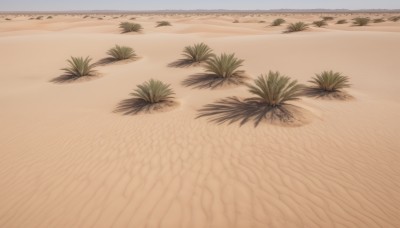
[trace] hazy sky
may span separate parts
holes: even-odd
[[[174,9],[240,9],[244,10],[263,9],[312,9],[316,8],[335,9],[339,9],[343,8],[350,9],[369,9],[373,8],[378,9],[400,9],[400,0],[240,0],[152,0],[147,0],[143,1],[133,0],[0,0],[0,11],[35,10],[33,11],[44,10],[151,10]]]

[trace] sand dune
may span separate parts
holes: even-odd
[[[257,16],[254,21],[263,20],[267,23],[232,23],[234,19],[246,21],[254,18],[234,15],[214,16],[159,16],[134,15],[144,28],[141,34],[119,34],[118,23],[126,19],[108,17],[104,20],[58,15],[54,19],[30,20],[26,17],[0,22],[0,55],[2,72],[0,76],[0,203],[0,227],[230,227],[288,227],[363,227],[400,228],[400,147],[399,94],[400,86],[398,61],[400,50],[400,22],[386,22],[361,28],[331,24],[325,28],[313,28],[303,33],[283,34],[284,27],[272,28],[267,26],[276,16]],[[167,65],[179,59],[183,47],[198,42],[205,42],[218,53],[233,52],[245,61],[243,68],[251,79],[270,70],[278,70],[304,84],[316,73],[331,69],[351,76],[352,87],[347,90],[355,99],[346,101],[328,100],[306,97],[294,103],[311,113],[311,121],[299,127],[283,127],[264,122],[255,127],[252,120],[242,125],[237,122],[219,125],[206,118],[196,118],[201,108],[218,100],[233,96],[243,98],[250,97],[245,86],[210,89],[198,89],[181,84],[186,78],[204,71],[201,67],[175,68]],[[172,84],[179,106],[167,112],[150,114],[128,115],[115,111],[120,101],[131,98],[129,94],[139,84],[151,78]],[[95,62],[107,56],[105,52],[116,44],[132,46],[140,57],[135,61],[96,67],[100,75],[91,80],[67,83],[55,83],[50,81],[60,76],[69,56],[91,56]],[[315,21],[320,15],[286,15],[288,21]],[[155,22],[161,19],[171,20],[173,27],[155,28]],[[351,15],[337,17],[350,19]]]

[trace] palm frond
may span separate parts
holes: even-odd
[[[267,75],[261,75],[254,81],[255,85],[249,85],[249,92],[253,94],[258,96],[261,100],[269,106],[278,106],[284,104],[289,101],[298,100],[300,96],[303,86],[298,84],[296,80],[291,80],[289,77],[282,75],[278,72],[274,72],[270,71]]]
[[[200,62],[205,61],[214,56],[213,52],[212,54],[212,49],[207,45],[203,43],[199,43],[192,46],[188,46],[184,48],[183,53],[182,55],[186,58],[184,59],[187,60],[191,62]]]
[[[68,75],[74,76],[75,77],[90,76],[96,71],[92,70],[94,69],[94,65],[90,63],[92,59],[88,57],[85,58],[85,59],[82,57],[71,57],[71,59],[66,61],[69,63],[69,67],[61,69],[62,70]]]
[[[162,81],[152,79],[142,84],[137,86],[138,88],[134,90],[134,92],[130,94],[139,99],[145,100],[144,101],[152,104],[161,102],[166,101],[173,98],[174,93],[170,87],[170,85],[168,84],[163,83]]]
[[[216,75],[217,77],[228,78],[236,76],[244,72],[242,71],[236,70],[243,65],[241,64],[245,61],[244,60],[236,58],[234,54],[226,54],[224,53],[219,56],[215,56],[210,59],[207,61],[205,66],[206,72],[212,73]]]
[[[130,59],[136,57],[136,54],[134,50],[130,47],[116,45],[115,47],[110,49],[107,53],[107,54],[111,56],[116,60],[121,60]]]
[[[326,92],[333,92],[340,91],[341,89],[350,87],[349,80],[350,79],[346,76],[342,75],[342,73],[337,72],[333,72],[332,70],[330,71],[325,71],[319,74],[315,74],[317,75],[311,79],[313,80],[308,81],[313,84],[319,89]]]

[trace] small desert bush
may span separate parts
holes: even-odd
[[[69,64],[69,67],[61,69],[67,74],[67,75],[76,77],[89,76],[93,74],[94,72],[94,65],[89,63],[91,62],[91,58],[87,57],[85,59],[82,57],[71,57],[71,60],[67,60]]]
[[[53,19],[53,17],[52,16],[48,16],[47,19]]]
[[[249,85],[249,92],[253,94],[258,96],[262,101],[264,103],[269,106],[275,107],[286,103],[286,102],[299,99],[303,86],[298,84],[296,80],[291,80],[289,77],[282,75],[278,72],[273,72],[271,71],[267,74],[260,76],[254,81],[255,85]]]
[[[135,51],[130,47],[116,45],[116,46],[110,49],[107,53],[108,55],[112,56],[113,59],[117,60],[121,60],[130,59],[136,57]]]
[[[161,102],[169,100],[173,98],[174,93],[170,87],[170,85],[168,84],[163,83],[162,81],[152,79],[140,85],[139,84],[132,94],[131,95],[148,103],[152,104]]]
[[[142,30],[142,26],[140,24],[127,22],[121,22],[119,27],[121,28],[123,33],[136,32],[138,32]]]
[[[373,19],[373,23],[381,23],[386,21],[382,18],[376,18],[378,19]]]
[[[369,24],[370,20],[369,18],[365,18],[360,17],[352,19],[354,20],[353,24],[357,26],[365,26]]]
[[[308,29],[308,25],[303,22],[299,22],[295,23],[292,23],[288,25],[286,32],[296,32],[303,31],[307,29]]]
[[[207,45],[203,43],[200,43],[196,44],[192,45],[194,46],[189,46],[185,47],[183,51],[183,55],[185,58],[185,60],[192,62],[200,62],[205,61],[214,56],[213,52],[212,54],[212,49]]]
[[[86,15],[83,17],[84,19],[89,17],[90,16]]]
[[[271,24],[271,26],[279,26],[287,21],[283,20],[285,19],[279,18],[277,19],[275,19]]]
[[[323,27],[327,25],[326,21],[325,20],[322,20],[318,21],[314,21],[313,24],[318,27]]]
[[[399,21],[400,20],[400,16],[392,16],[394,17],[390,17],[388,20],[395,22]]]
[[[229,78],[237,76],[244,72],[242,71],[236,70],[240,67],[241,67],[244,60],[239,59],[235,57],[235,54],[226,54],[224,53],[219,56],[215,56],[208,60],[207,61],[205,66],[206,72],[208,72],[214,74],[218,77],[225,78]]]
[[[239,19],[238,21],[237,19],[232,22],[234,23],[239,23]]]
[[[347,20],[343,19],[339,20],[335,23],[338,24],[344,24],[348,23]]]
[[[341,89],[350,87],[349,80],[350,79],[346,76],[342,75],[342,73],[330,71],[325,71],[319,74],[318,74],[309,81],[310,83],[314,84],[315,88],[327,92],[333,92],[340,91]]]
[[[171,23],[167,21],[159,21],[158,20],[157,25],[156,27],[169,26],[171,26]]]
[[[13,19],[7,18],[4,19],[10,21],[8,20],[12,20]]]
[[[37,19],[35,20],[42,20],[43,16],[39,16],[35,18]]]
[[[263,20],[259,20],[261,21],[258,21],[258,23],[265,23],[267,22]]]
[[[334,17],[329,16],[325,16],[321,18],[325,21],[329,21],[334,20]]]

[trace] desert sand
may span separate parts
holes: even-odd
[[[29,20],[30,15],[0,15],[0,225],[5,228],[28,227],[92,227],[239,228],[257,227],[264,228],[340,228],[400,228],[400,66],[400,22],[385,22],[362,27],[334,24],[337,19],[350,19],[359,15],[334,14],[335,20],[324,28],[311,27],[307,32],[284,34],[286,24],[279,27],[267,26],[279,16],[290,22],[303,21],[309,23],[319,19],[322,14],[139,14],[135,15],[97,15],[83,19],[83,15],[54,15],[53,19]],[[355,98],[347,100],[333,100],[305,97],[293,103],[308,111],[309,121],[299,126],[280,126],[265,121],[256,126],[251,120],[242,125],[238,122],[217,124],[208,118],[196,118],[201,108],[220,99],[231,97],[245,98],[251,96],[245,86],[200,89],[181,84],[185,79],[203,71],[202,67],[176,68],[167,65],[181,58],[183,47],[199,42],[207,43],[217,53],[227,52],[245,60],[243,68],[252,79],[270,70],[279,71],[305,84],[316,73],[326,70],[340,71],[349,76],[352,87],[345,90]],[[172,85],[179,106],[166,112],[132,115],[116,112],[119,102],[129,98],[134,88],[152,77]],[[97,66],[100,75],[89,80],[57,83],[52,80],[60,76],[70,56],[91,56],[95,62],[107,56],[105,52],[116,44],[133,47],[140,58],[131,62]],[[141,33],[121,34],[118,24],[132,17],[145,28]],[[155,22],[168,19],[173,26],[155,27]],[[391,17],[386,14],[367,14],[370,18]]]

